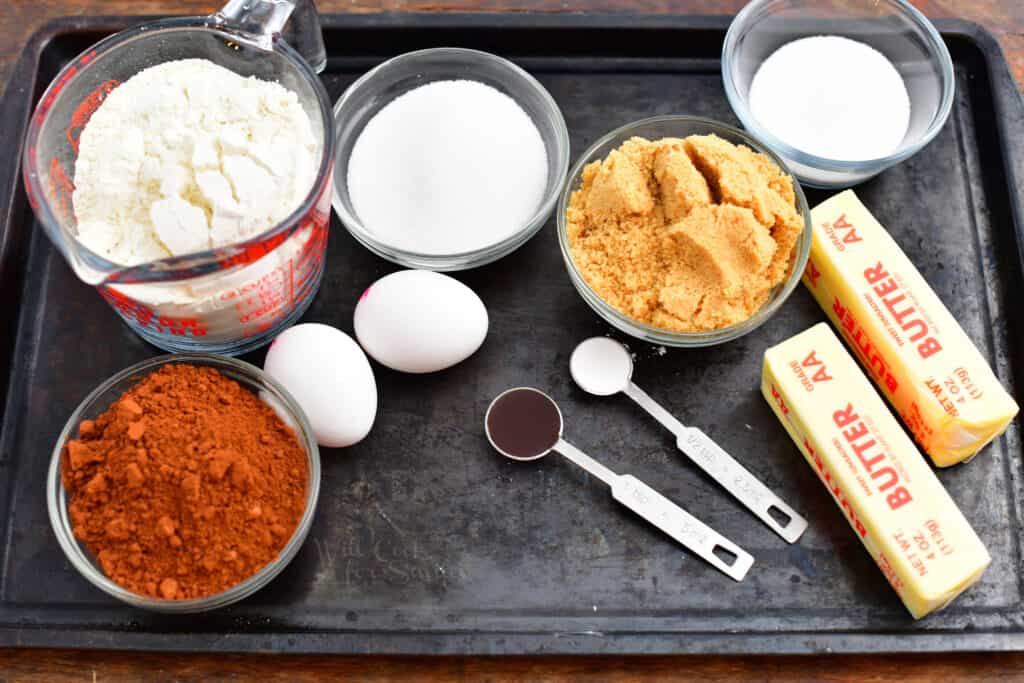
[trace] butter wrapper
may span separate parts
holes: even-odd
[[[905,254],[850,189],[827,200],[812,210],[812,247],[803,280],[887,400],[937,466],[946,467],[969,459],[1004,431],[1019,410],[1016,403],[998,381],[985,359]]]
[[[765,352],[761,391],[797,446],[843,512],[852,528],[915,620],[943,607],[978,580],[991,561],[987,550],[924,459],[828,325],[823,322]]]

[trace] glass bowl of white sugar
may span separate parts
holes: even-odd
[[[485,52],[454,48],[435,48],[403,54],[377,66],[349,87],[334,106],[336,141],[333,206],[346,228],[359,242],[379,256],[407,267],[444,271],[462,270],[489,263],[517,249],[534,235],[551,216],[569,166],[569,140],[565,121],[554,99],[535,78],[508,60]]]
[[[950,114],[954,92],[954,75],[950,54],[934,26],[920,12],[903,0],[753,0],[738,14],[730,26],[723,45],[722,69],[725,91],[732,107],[745,128],[783,158],[802,184],[822,188],[841,188],[860,183],[915,154],[936,136]]]

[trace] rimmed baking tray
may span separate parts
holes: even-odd
[[[483,348],[463,365],[431,376],[404,376],[376,367],[382,406],[371,438],[348,451],[324,452],[322,501],[309,539],[292,565],[266,589],[234,607],[202,616],[160,616],[128,609],[94,590],[65,560],[48,525],[43,484],[50,450],[66,418],[89,390],[118,369],[157,353],[122,325],[96,293],[76,279],[35,222],[19,180],[18,152],[31,106],[61,65],[91,43],[139,18],[69,18],[52,23],[30,40],[0,106],[0,124],[8,153],[0,167],[0,381],[3,410],[0,433],[0,645],[235,651],[444,653],[862,652],[1024,649],[1021,525],[1022,447],[1018,422],[973,463],[938,473],[995,558],[982,582],[944,611],[914,623],[757,392],[761,357],[767,347],[825,318],[802,287],[770,323],[740,340],[709,350],[667,351],[633,342],[638,383],[687,423],[700,426],[811,520],[800,543],[789,547],[675,453],[668,435],[625,399],[593,399],[572,386],[568,354],[583,337],[609,332],[575,293],[563,269],[552,220],[528,245],[497,263],[459,275],[490,308],[491,330]],[[857,189],[860,196],[898,240],[1016,396],[1023,380],[1021,231],[1024,219],[1024,106],[994,39],[973,24],[939,22],[956,64],[957,96],[952,116],[936,140],[916,156]],[[573,158],[600,134],[638,117],[685,112],[736,123],[721,88],[719,55],[728,18],[449,14],[329,16],[324,20],[329,59],[324,81],[333,98],[368,68],[402,51],[441,45],[472,47],[505,55],[536,74],[561,106],[571,134]],[[746,581],[735,584],[615,504],[603,486],[558,460],[513,464],[490,451],[480,426],[487,404],[500,390],[525,383],[543,388],[559,400],[575,442],[614,468],[649,480],[756,556]],[[360,247],[334,219],[322,289],[305,318],[351,330],[351,313],[364,286],[396,268]]]

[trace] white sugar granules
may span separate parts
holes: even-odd
[[[378,240],[401,250],[430,255],[454,254],[484,248],[512,235],[526,224],[539,208],[546,188],[548,169],[546,150],[540,134],[532,119],[513,99],[491,87],[475,81],[459,80],[433,82],[405,93],[387,104],[368,122],[353,146],[347,173],[348,189],[355,212],[362,224]]]
[[[910,101],[904,81],[894,66],[882,53],[863,43],[839,36],[814,36],[787,43],[770,55],[755,73],[748,95],[752,115],[760,125],[794,148],[824,158],[850,161],[880,158],[889,155],[899,147],[905,136],[910,122]]]

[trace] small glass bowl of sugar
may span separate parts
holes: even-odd
[[[463,270],[489,263],[519,248],[537,232],[549,218],[560,193],[569,166],[569,139],[565,121],[554,99],[536,79],[510,61],[485,52],[456,48],[436,48],[402,54],[381,64],[350,86],[334,105],[336,145],[333,206],[347,229],[359,242],[379,256],[407,267],[443,271]]]
[[[938,31],[918,10],[901,0],[753,0],[733,19],[723,45],[722,74],[729,103],[745,128],[783,158],[803,185],[822,188],[841,188],[860,183],[915,154],[936,136],[950,114],[954,92],[954,74],[950,55]]]

